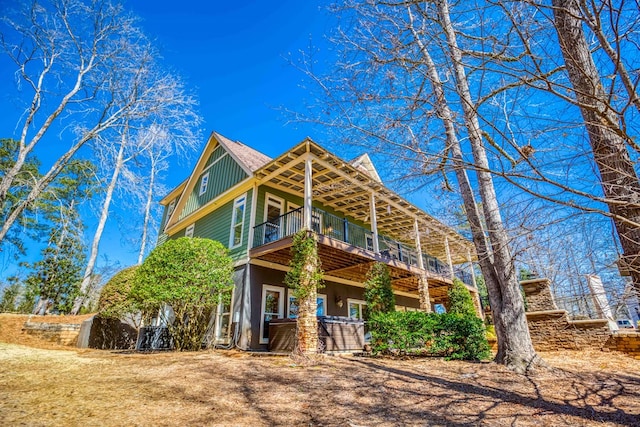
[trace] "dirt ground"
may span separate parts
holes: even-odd
[[[554,368],[526,376],[515,374],[494,363],[449,362],[433,358],[398,360],[358,357],[326,356],[313,366],[282,356],[259,356],[237,351],[212,351],[193,353],[156,353],[148,354],[74,349],[26,339],[20,329],[26,317],[0,315],[0,426],[128,426],[132,425],[283,426],[577,426],[640,426],[640,361],[618,353],[590,352],[541,353],[542,357]]]

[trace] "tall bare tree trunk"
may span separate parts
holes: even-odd
[[[146,245],[148,237],[148,231],[151,215],[151,208],[153,200],[154,187],[157,169],[157,161],[152,152],[150,156],[151,163],[150,174],[147,192],[146,193],[146,200],[145,205],[143,227],[139,252],[138,257],[137,264],[141,266],[146,249]]]
[[[471,95],[462,59],[462,53],[458,46],[454,29],[450,19],[448,4],[447,0],[436,0],[440,20],[448,45],[449,54],[454,70],[456,89],[462,103],[465,125],[467,129],[477,172],[479,191],[481,197],[492,257],[481,255],[482,247],[477,247],[480,257],[479,261],[487,285],[498,342],[497,362],[502,363],[519,372],[525,371],[538,363],[538,358],[532,344],[524,309],[524,303],[520,290],[519,282],[508,245],[508,237],[501,218],[488,160],[483,144],[477,114]]]
[[[635,227],[620,219],[625,218],[637,223],[640,219],[640,183],[619,126],[619,119],[613,110],[609,107],[599,72],[593,60],[580,19],[580,8],[578,0],[553,0],[555,26],[570,82],[573,87],[588,134],[594,158],[601,176],[601,183],[605,197],[609,200],[608,205],[610,212],[614,215],[613,220],[623,251],[623,264],[629,271],[636,289],[640,291],[640,228]]]
[[[89,290],[98,255],[99,244],[109,215],[109,210],[110,206],[119,176],[125,162],[124,155],[126,140],[128,136],[128,132],[124,131],[121,137],[122,139],[118,151],[114,166],[113,172],[106,192],[105,199],[102,206],[101,215],[93,239],[90,253],[80,289],[80,295],[75,302],[71,314],[77,315],[85,301],[85,293]]]

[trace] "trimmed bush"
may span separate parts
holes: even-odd
[[[372,350],[374,354],[409,354],[443,356],[449,359],[476,360],[482,360],[490,357],[489,346],[486,339],[484,325],[481,319],[474,316],[465,316],[449,313],[442,314],[418,312],[375,313],[369,321],[369,327],[372,337]]]
[[[464,316],[478,317],[477,316],[475,308],[470,292],[464,284],[464,283],[457,278],[453,280],[453,285],[448,291],[449,305],[447,308],[447,313],[458,314]]]
[[[131,317],[140,312],[140,308],[131,297],[131,291],[138,266],[133,266],[124,269],[115,274],[102,288],[98,302],[98,312],[101,317],[112,319],[123,319],[126,317]]]
[[[219,242],[208,239],[183,237],[175,240],[170,240],[154,249],[137,271],[131,293],[137,302],[146,312],[159,311],[164,316],[174,343],[176,350],[197,350],[201,349],[211,315],[216,305],[230,299],[233,282],[233,261],[228,254],[228,250]],[[173,316],[167,315],[167,310],[161,308],[169,306],[173,310]]]

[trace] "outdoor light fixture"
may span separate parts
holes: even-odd
[[[335,301],[336,305],[340,308],[342,308],[344,303],[342,297],[338,295],[338,296],[335,297]]]

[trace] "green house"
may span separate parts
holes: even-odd
[[[471,242],[383,185],[369,157],[365,154],[350,162],[343,160],[310,139],[305,140],[273,159],[239,142],[230,140],[213,132],[191,175],[160,202],[164,207],[159,243],[184,236],[215,239],[227,246],[235,262],[235,287],[231,304],[218,309],[215,320],[215,341],[221,343],[234,344],[243,349],[266,349],[269,342],[269,324],[274,319],[296,318],[295,300],[284,284],[284,277],[288,269],[293,234],[302,228],[313,229],[318,235],[319,252],[325,276],[325,285],[318,297],[318,315],[338,319],[362,318],[365,274],[374,262],[384,262],[390,267],[398,310],[432,310],[436,304],[447,305],[447,290],[456,276],[467,284],[479,307],[472,264],[476,256]]]

